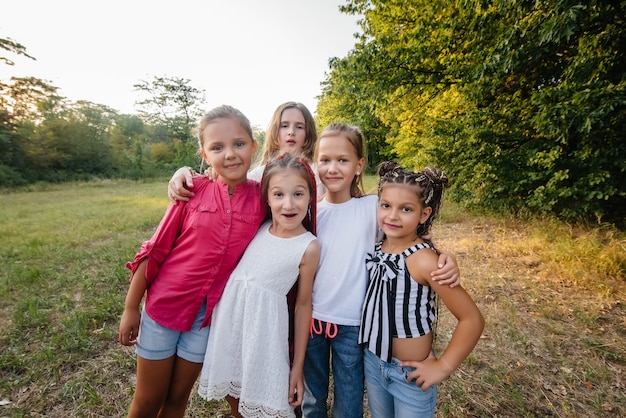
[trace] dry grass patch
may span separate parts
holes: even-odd
[[[615,231],[577,230],[549,221],[542,223],[523,223],[518,221],[476,218],[476,222],[466,221],[439,224],[435,237],[441,247],[457,252],[463,275],[463,285],[473,296],[487,320],[483,337],[469,359],[453,377],[442,384],[438,416],[482,416],[505,417],[522,416],[593,417],[626,415],[624,364],[626,360],[625,298],[626,289],[624,268],[610,267],[623,263],[624,254],[614,248],[623,248],[624,239],[615,239]],[[439,327],[441,344],[447,341],[455,320],[444,308]]]

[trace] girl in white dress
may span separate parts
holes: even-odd
[[[311,298],[314,275],[319,262],[320,248],[315,237],[316,201],[315,176],[306,160],[286,154],[268,160],[261,184],[262,195],[270,210],[271,220],[263,224],[245,252],[229,280],[222,297],[214,311],[207,350],[199,386],[199,395],[208,400],[226,398],[231,406],[231,414],[236,417],[294,417],[294,408],[301,404],[304,392],[303,367],[312,309]],[[294,359],[290,369],[289,346],[289,318],[286,295],[297,280],[298,284],[295,317]]]

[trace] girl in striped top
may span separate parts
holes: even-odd
[[[484,320],[473,300],[462,287],[435,286],[430,274],[437,266],[438,252],[429,241],[422,238],[430,232],[431,225],[438,214],[447,178],[441,170],[430,167],[418,172],[407,170],[392,162],[385,162],[379,166],[379,176],[377,220],[384,235],[382,240],[376,244],[374,252],[366,258],[369,279],[359,335],[359,342],[365,344],[365,377],[370,411],[373,418],[434,416],[438,384],[452,374],[474,348],[483,330]],[[446,349],[438,359],[432,355],[433,327],[436,317],[436,294],[440,297],[457,320],[458,324]]]

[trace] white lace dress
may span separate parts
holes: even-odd
[[[270,223],[264,223],[249,245],[229,280],[220,301],[214,309],[207,350],[199,384],[199,395],[207,400],[221,399],[228,395],[239,398],[239,412],[245,417],[295,417],[294,412],[288,401],[289,375],[290,371],[289,362],[288,332],[289,324],[286,296],[298,277],[300,263],[304,252],[315,236],[308,232],[292,238],[279,238],[269,234]]]

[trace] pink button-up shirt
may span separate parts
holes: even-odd
[[[215,182],[203,177],[194,177],[194,197],[189,201],[170,205],[151,239],[143,243],[133,262],[129,262],[126,266],[134,273],[141,261],[147,258],[146,275],[148,286],[146,300],[146,310],[150,317],[163,326],[182,332],[189,332],[205,297],[208,303],[202,327],[209,325],[212,311],[222,294],[228,278],[266,215],[266,208],[261,198],[259,183],[251,180],[236,186],[232,195],[228,195],[228,186],[219,180]]]

